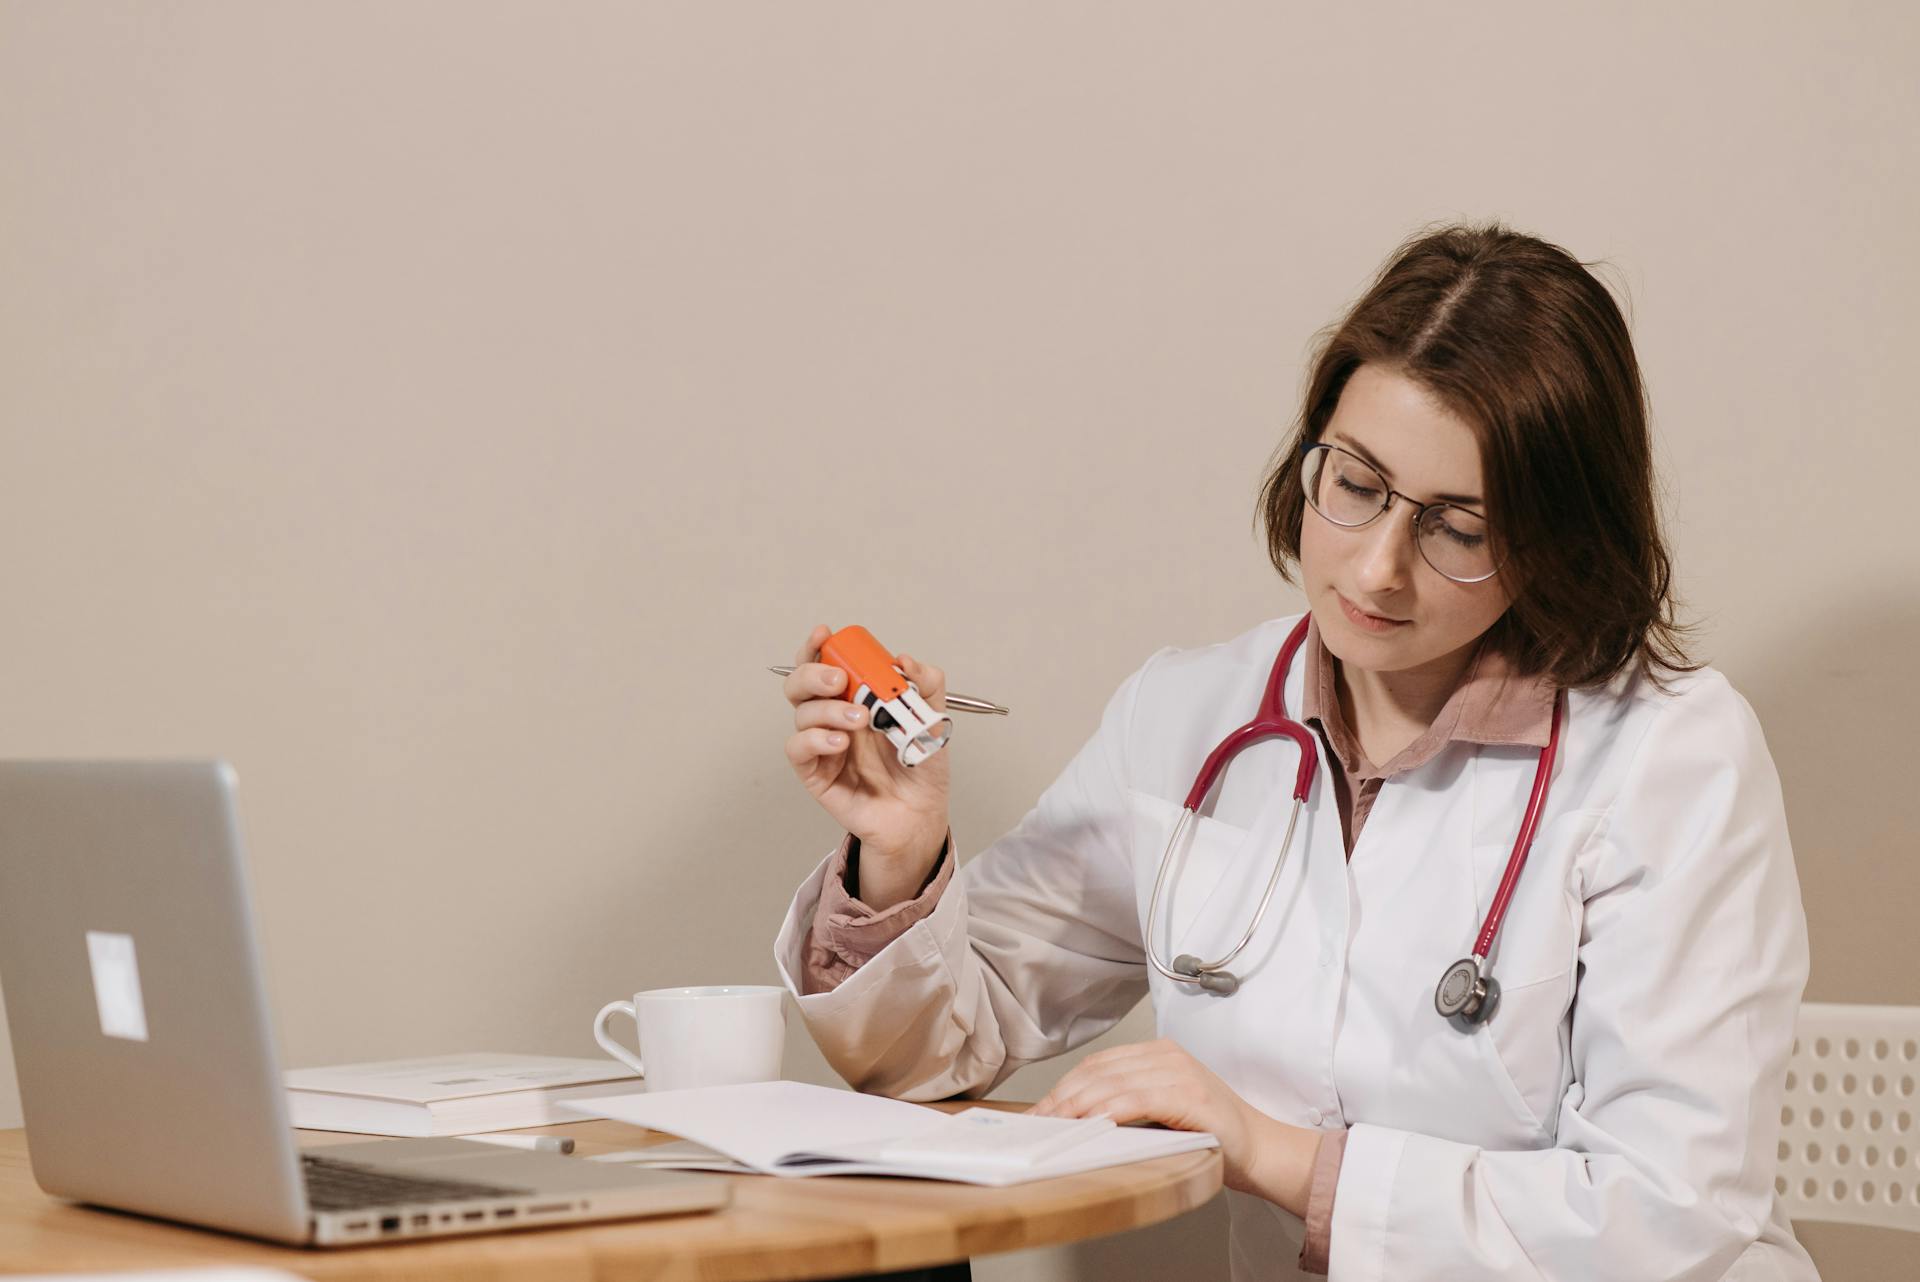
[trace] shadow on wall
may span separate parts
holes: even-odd
[[[1792,644],[1747,667],[1736,683],[1758,714],[1781,779],[1810,935],[1812,962],[1807,1001],[1920,1004],[1920,931],[1920,844],[1913,825],[1911,752],[1920,711],[1920,585],[1907,585],[1871,600],[1853,600],[1810,611],[1805,617],[1822,622],[1799,631]]]
[[[1809,929],[1812,962],[1806,1001],[1920,1005],[1920,848],[1912,818],[1912,753],[1920,718],[1920,586],[1908,585],[1874,598],[1815,608],[1804,616],[1820,622],[1742,673],[1736,683],[1759,716],[1781,779]],[[1914,1238],[1889,1228],[1800,1222],[1795,1232],[1827,1278],[1912,1277]]]

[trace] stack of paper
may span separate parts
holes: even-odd
[[[287,1071],[291,1123],[294,1127],[395,1136],[434,1137],[580,1121],[579,1114],[559,1112],[560,1102],[629,1090],[640,1077],[608,1060],[486,1053],[462,1054]]]
[[[587,1116],[611,1118],[678,1136],[687,1141],[604,1155],[592,1159],[680,1169],[712,1169],[786,1176],[861,1174],[899,1175],[1001,1186],[1218,1146],[1212,1133],[1117,1127],[1108,1119],[1065,1119],[983,1109],[951,1114],[917,1104],[789,1081],[606,1096],[561,1108]]]

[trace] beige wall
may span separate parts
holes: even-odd
[[[795,883],[837,836],[781,755],[790,716],[773,676],[812,624],[860,622],[1015,714],[958,728],[954,824],[964,854],[1011,827],[1089,731],[1111,688],[1157,646],[1220,640],[1298,604],[1265,563],[1249,524],[1258,472],[1292,411],[1305,349],[1406,233],[1430,219],[1495,216],[1613,265],[1650,383],[1679,564],[1709,654],[1758,708],[1783,775],[1814,940],[1813,999],[1920,1003],[1910,753],[1920,589],[1911,496],[1920,467],[1908,357],[1917,343],[1916,9],[1881,4],[1555,7],[1057,4],[0,4],[0,755],[218,754],[237,764],[281,1042],[291,1064],[490,1047],[589,1054],[588,1017],[609,996],[662,984],[773,980],[769,941]],[[1219,1205],[1136,1241],[983,1260],[980,1279],[1219,1276]],[[1809,1226],[1828,1278],[1891,1276],[1897,1237]],[[794,1017],[790,1073],[832,1080]],[[1033,1098],[1065,1065],[1026,1069],[1001,1093]],[[0,1125],[18,1120],[8,1055],[0,1049]],[[1152,1035],[1144,1008],[1108,1040]]]

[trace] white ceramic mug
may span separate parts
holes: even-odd
[[[609,1002],[595,1017],[593,1028],[595,1039],[608,1054],[642,1074],[647,1092],[775,1080],[781,1076],[785,1029],[784,988],[779,986],[703,986],[658,989],[636,993],[631,1001]],[[609,1017],[619,1011],[636,1022],[640,1056],[614,1041],[605,1027]]]

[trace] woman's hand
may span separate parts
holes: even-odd
[[[786,756],[803,786],[842,827],[861,840],[862,882],[875,866],[903,859],[914,865],[895,879],[918,885],[932,868],[949,828],[948,807],[951,748],[940,750],[915,767],[902,766],[891,742],[872,726],[867,709],[849,701],[846,675],[839,667],[819,661],[819,650],[834,630],[816,625],[796,654],[795,670],[785,679],[784,692],[794,709],[795,729],[786,742]],[[945,711],[945,672],[900,653],[894,657],[931,707]]]
[[[1087,1056],[1064,1076],[1029,1112],[1041,1116],[1082,1117],[1104,1114],[1118,1124],[1147,1119],[1175,1129],[1211,1132],[1219,1139],[1227,1187],[1264,1197],[1303,1217],[1320,1133],[1282,1123],[1254,1108],[1186,1050],[1168,1038],[1106,1049]]]

